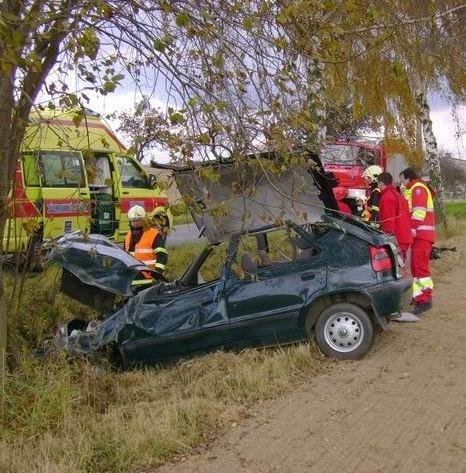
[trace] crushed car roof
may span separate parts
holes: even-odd
[[[192,167],[182,167],[162,165],[153,162],[151,166],[167,168],[173,171],[175,180],[180,193],[190,209],[197,226],[211,242],[225,241],[233,234],[254,230],[290,219],[299,224],[319,221],[327,209],[338,209],[332,190],[332,180],[324,171],[318,155],[308,155],[308,165],[297,165],[287,168],[275,153],[263,153],[248,156],[244,159],[235,161],[231,159],[196,164]]]

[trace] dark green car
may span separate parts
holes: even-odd
[[[161,282],[130,297],[111,315],[92,325],[78,321],[71,322],[61,333],[61,342],[64,348],[74,353],[93,354],[110,349],[125,366],[187,356],[199,351],[272,345],[313,338],[324,354],[343,359],[360,358],[372,345],[376,326],[386,330],[389,316],[400,311],[411,299],[411,278],[405,274],[398,247],[392,238],[382,234],[363,223],[327,210],[333,203],[322,198],[323,183],[314,187],[313,173],[309,173],[311,180],[305,185],[312,190],[305,200],[313,210],[307,213],[305,223],[288,217],[304,214],[295,208],[281,211],[284,220],[266,225],[263,216],[259,220],[254,212],[233,224],[234,212],[221,217],[231,223],[208,225],[204,232],[212,241],[189,266],[183,276],[173,283]],[[66,274],[83,287],[77,291],[83,295],[87,289],[130,295],[131,281],[141,269],[140,264],[100,236],[94,241],[65,238],[54,251],[53,259],[66,268]],[[212,213],[207,204],[196,216],[200,227]],[[278,178],[272,187],[279,193],[286,188],[289,194],[289,181],[282,187]],[[252,196],[259,209],[263,204],[259,190]],[[307,218],[316,208],[319,199],[318,217]],[[269,189],[265,194],[267,203],[274,201]],[[230,200],[230,209],[241,208]],[[215,189],[210,188],[209,196],[215,195]],[[193,185],[193,178],[185,181]],[[179,188],[184,188],[178,177]],[[244,192],[240,193],[244,204]]]

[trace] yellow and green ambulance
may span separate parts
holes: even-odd
[[[149,214],[161,208],[167,208],[167,198],[165,192],[156,183],[153,176],[148,175],[137,160],[127,152],[125,147],[98,115],[88,110],[83,113],[55,110],[46,110],[32,114],[22,146],[21,158],[18,164],[10,197],[10,215],[4,235],[4,252],[14,252],[25,251],[31,243],[31,234],[36,241],[49,240],[58,236],[78,230],[83,230],[104,235],[117,242],[122,242],[128,230],[127,211],[134,205],[142,205]]]

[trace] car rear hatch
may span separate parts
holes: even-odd
[[[190,209],[197,226],[211,242],[223,241],[235,233],[254,230],[290,219],[298,224],[318,222],[328,209],[338,209],[332,190],[332,179],[324,173],[320,160],[316,155],[308,155],[306,165],[284,166],[283,161],[274,153],[264,153],[249,156],[237,161],[229,160],[208,162],[191,167],[162,166],[152,162],[153,167],[167,167],[173,171],[178,189]]]
[[[66,235],[55,241],[49,254],[49,260],[57,264],[63,268],[63,272],[61,284],[61,291],[76,300],[99,310],[111,310],[116,295],[127,296],[131,295],[131,284],[141,271],[151,271],[148,267],[137,260],[102,235],[90,235],[79,232]]]

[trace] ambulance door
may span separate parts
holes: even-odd
[[[120,239],[124,237],[129,229],[127,217],[128,210],[134,205],[140,205],[149,213],[158,207],[163,207],[167,205],[167,198],[160,196],[160,192],[157,187],[152,185],[151,180],[148,175],[136,159],[130,156],[117,156],[116,160],[119,177],[119,183],[118,187],[120,211],[119,226]]]
[[[114,188],[115,186],[114,167],[109,154],[96,152],[90,160],[88,157],[88,169],[92,168],[92,173],[88,171],[88,179],[91,197],[91,233],[98,233],[113,238],[118,225],[115,210],[115,204],[118,200]]]
[[[65,233],[69,233],[78,230],[88,230],[90,223],[90,194],[82,154],[75,151],[47,151],[41,150],[38,156],[42,195],[42,205],[44,220],[44,239],[50,239]]]

